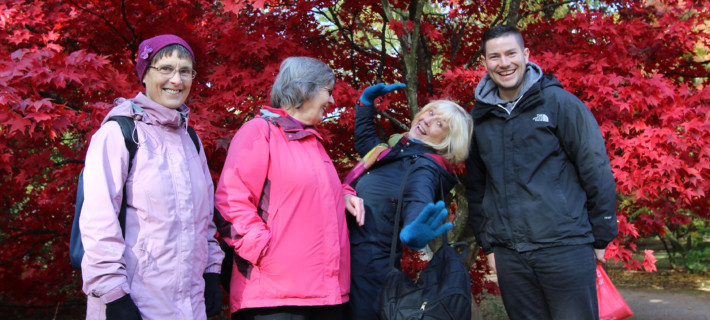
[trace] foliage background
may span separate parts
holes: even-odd
[[[491,25],[509,23],[522,29],[533,60],[589,105],[602,128],[617,183],[620,233],[606,254],[632,269],[655,270],[653,252],[635,252],[638,237],[656,236],[690,253],[700,230],[708,230],[710,179],[709,65],[710,61],[709,2],[697,0],[626,0],[592,1],[520,0],[377,1],[183,0],[166,1],[128,0],[7,0],[0,2],[0,308],[17,315],[82,304],[80,274],[69,266],[67,252],[77,177],[90,138],[117,97],[131,97],[141,90],[133,63],[138,42],[161,33],[174,33],[188,40],[196,54],[198,75],[188,103],[192,110],[191,123],[203,141],[214,179],[218,178],[231,136],[268,101],[268,93],[282,58],[295,55],[311,56],[327,62],[338,73],[331,116],[322,126],[327,148],[342,175],[358,158],[352,147],[353,107],[363,87],[379,82],[407,82],[408,90],[389,95],[378,104],[382,136],[405,130],[412,116],[427,100],[450,97],[469,110],[474,105],[473,89],[485,72],[479,63],[481,34]],[[473,292],[483,292],[485,267],[480,261],[474,269]],[[466,204],[457,197],[453,199],[456,219],[465,219]],[[466,230],[457,230],[458,237],[467,239]]]

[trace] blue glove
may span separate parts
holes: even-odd
[[[205,293],[204,291],[206,310],[207,317],[211,317],[220,313],[222,308],[223,296],[222,291],[220,285],[220,275],[216,273],[204,273],[203,277],[205,281]]]
[[[106,320],[138,320],[142,319],[139,311],[137,307],[130,297],[131,296],[127,294],[114,301],[110,302],[106,304]]]
[[[363,106],[373,106],[375,99],[395,90],[397,90],[406,87],[406,84],[402,83],[397,83],[386,85],[384,83],[380,83],[375,85],[367,87],[363,92],[359,100]]]
[[[448,214],[443,201],[438,201],[436,204],[430,203],[426,206],[414,221],[408,225],[404,227],[400,233],[400,239],[409,249],[419,250],[423,248],[432,240],[447,231],[453,228],[453,224],[449,222],[442,224],[445,220]]]

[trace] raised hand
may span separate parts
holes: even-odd
[[[430,203],[426,206],[415,220],[411,223],[403,228],[400,234],[400,240],[408,247],[415,250],[419,250],[423,248],[432,240],[447,231],[453,228],[453,224],[449,222],[442,224],[445,220],[448,214],[443,201],[438,201],[436,204]]]
[[[406,87],[406,84],[402,83],[397,83],[386,85],[384,83],[380,83],[375,85],[367,87],[363,92],[360,99],[361,104],[365,106],[370,106],[374,105],[374,100],[379,97],[383,96],[388,93],[402,88]]]

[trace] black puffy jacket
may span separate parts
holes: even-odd
[[[605,146],[598,124],[590,111],[578,98],[566,91],[553,75],[544,75],[526,91],[510,114],[503,106],[486,103],[487,99],[479,97],[471,113],[474,120],[474,131],[470,156],[466,162],[467,172],[467,196],[469,203],[469,216],[477,238],[486,253],[490,253],[493,246],[502,246],[521,252],[547,247],[591,243],[597,248],[603,248],[617,235],[615,184]],[[488,76],[482,81],[491,81]]]

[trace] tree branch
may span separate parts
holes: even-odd
[[[377,53],[373,53],[372,50],[376,51],[376,49],[368,50],[362,47],[355,42],[354,37],[354,31],[350,28],[344,26],[339,19],[336,18],[336,14],[332,8],[328,8],[329,16],[321,12],[318,12],[321,14],[327,19],[335,25],[338,30],[343,34],[343,40],[350,45],[352,49],[365,55],[374,58],[378,58]]]
[[[387,119],[392,122],[395,126],[401,130],[406,131],[410,130],[408,129],[410,128],[395,118],[391,115],[387,113],[379,111],[376,112],[376,113]]]
[[[381,44],[382,48],[380,58],[380,63],[378,67],[376,79],[377,79],[377,82],[382,82],[382,78],[384,71],[384,67],[385,69],[387,55],[386,54],[386,33],[388,20],[385,15],[381,15],[383,19],[381,34]]]
[[[86,12],[97,17],[101,20],[104,21],[107,26],[112,30],[128,44],[132,44],[132,41],[130,41],[124,36],[121,33],[105,16],[94,12],[80,6],[73,0],[69,0],[70,3],[82,11]]]
[[[519,0],[510,0],[510,3],[508,11],[508,15],[506,19],[506,24],[512,26],[516,26],[518,22],[521,18],[521,16],[519,13],[520,5],[521,1]]]
[[[14,238],[22,236],[27,236],[29,235],[35,238],[37,234],[55,234],[52,237],[39,239],[29,245],[29,247],[24,252],[13,257],[9,259],[4,259],[4,261],[0,262],[0,266],[9,265],[18,260],[23,259],[28,256],[30,252],[34,251],[36,246],[42,245],[55,239],[60,236],[55,232],[45,231],[30,231],[15,235],[12,235],[7,238],[8,240]]]
[[[680,76],[688,78],[710,78],[710,74],[702,75],[696,75],[688,74],[680,72],[668,72],[663,74],[665,75],[663,76],[669,76],[673,75]]]
[[[493,20],[489,26],[489,28],[496,26],[503,16],[504,13],[506,8],[506,1],[504,0],[505,1],[501,1],[501,8],[498,13],[494,20]],[[476,52],[469,62],[468,61],[465,65],[464,63],[463,69],[465,70],[471,67],[478,59],[482,52],[482,46],[479,46],[478,50]]]
[[[131,48],[135,48],[138,46],[135,46],[136,35],[134,27],[129,23],[127,16],[126,9],[125,0],[121,0],[121,4],[122,16],[124,22],[126,26],[130,31],[132,36],[132,41],[129,42],[129,47]],[[136,50],[138,49],[133,49]]]
[[[54,163],[53,166],[56,167],[60,167],[64,165],[72,163],[78,164],[82,164],[86,163],[82,160],[70,159],[65,159],[65,160],[58,162]]]
[[[554,9],[561,6],[572,3],[577,3],[577,1],[569,0],[565,1],[547,4],[541,8],[533,11],[527,12],[523,14],[519,17],[518,21],[524,18],[547,10]]]

